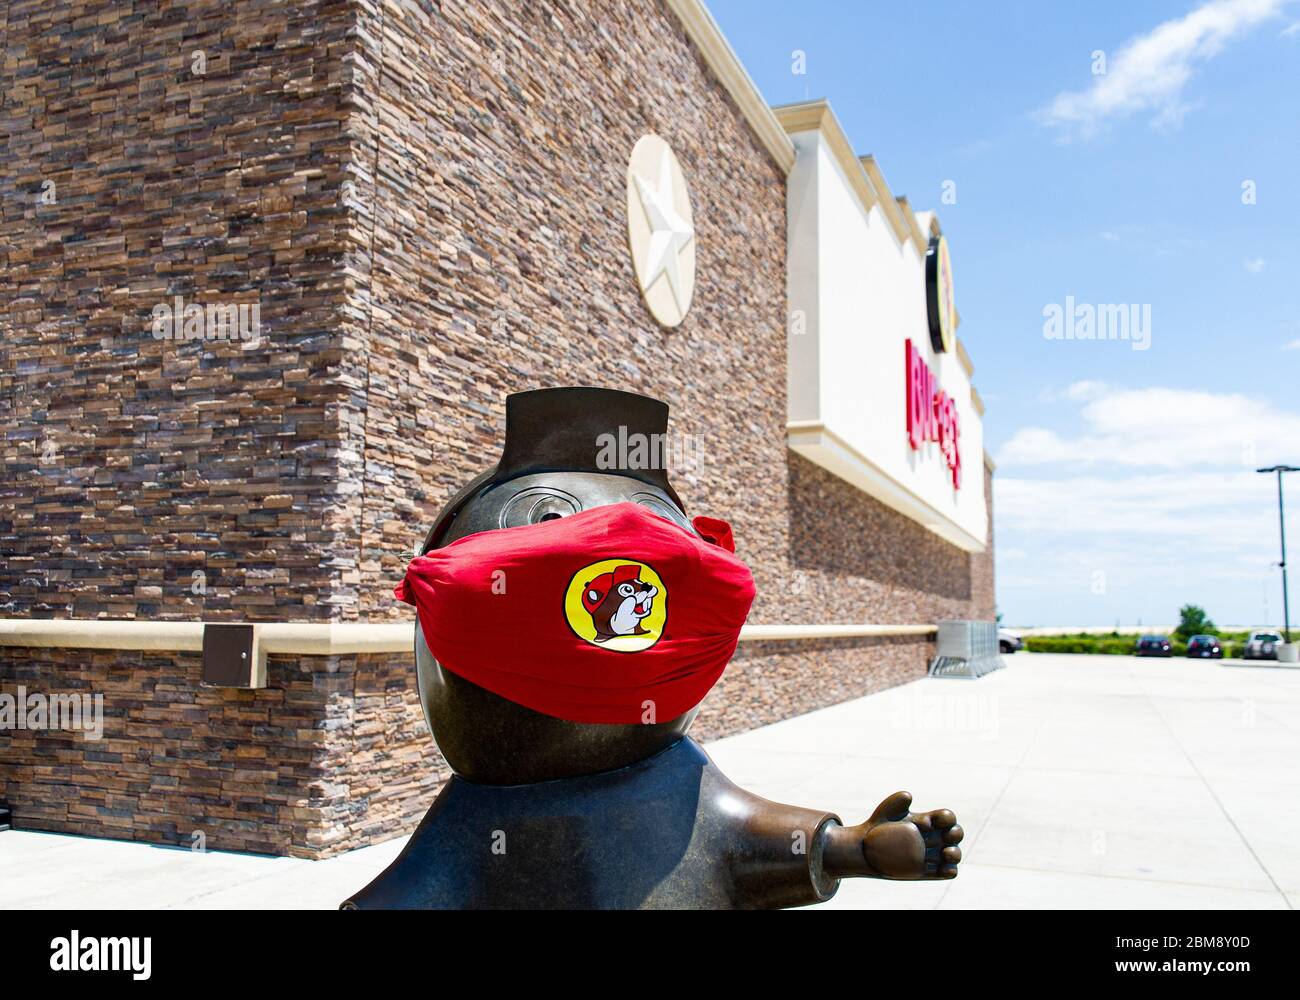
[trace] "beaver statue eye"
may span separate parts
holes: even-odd
[[[619,586],[619,594],[623,597],[629,597],[633,595],[636,589],[630,584],[624,583]]]
[[[533,506],[529,514],[529,523],[539,523],[558,519],[576,512],[574,505],[565,499],[557,497],[548,497],[540,500]]]
[[[669,502],[651,494],[637,491],[632,498],[637,504],[644,507],[655,514],[690,530],[690,526],[684,515]]]
[[[581,505],[575,497],[562,491],[548,487],[539,487],[522,491],[508,501],[500,513],[499,520],[501,527],[513,527],[544,522],[568,516],[581,510]]]

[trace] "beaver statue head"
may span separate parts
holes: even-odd
[[[418,550],[419,555],[472,534],[537,523],[605,505],[633,502],[695,533],[663,467],[662,447],[648,449],[658,462],[609,462],[609,441],[664,442],[669,408],[664,402],[634,393],[593,387],[564,387],[515,393],[507,396],[505,441],[500,462],[465,485],[443,509]],[[432,736],[453,771],[466,780],[486,784],[522,784],[595,773],[626,766],[661,751],[685,735],[698,710],[698,706],[671,720],[649,724],[597,724],[573,722],[545,715],[503,698],[445,669],[432,655],[417,624],[415,646],[421,702]],[[653,587],[614,568],[605,579],[589,581],[583,600],[597,625],[597,638],[636,634],[656,595]],[[518,656],[528,656],[527,646],[521,643]]]

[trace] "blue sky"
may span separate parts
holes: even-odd
[[[1221,625],[1281,620],[1275,483],[1252,469],[1283,460],[1300,466],[1300,249],[1300,1],[1236,0],[1081,4],[855,3],[710,0],[709,7],[769,104],[827,96],[859,153],[875,154],[895,194],[907,194],[916,209],[936,208],[952,247],[962,337],[974,358],[976,383],[987,404],[986,443],[996,462],[997,601],[1007,623],[1027,625],[1169,623],[1181,603],[1201,603]],[[1043,310],[1069,297],[1077,304],[1150,306],[1150,345],[1144,351],[1125,341],[1048,339]],[[1293,581],[1300,572],[1300,479],[1289,478]],[[955,182],[956,204],[941,204],[944,181]],[[795,49],[804,52],[805,74],[792,73]]]

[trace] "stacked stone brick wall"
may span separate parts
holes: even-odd
[[[759,587],[752,623],[911,622],[992,615],[992,558],[968,556],[786,448],[785,180],[662,0],[388,4],[373,0],[185,0],[179,3],[14,0],[6,5],[0,69],[0,290],[0,615],[46,617],[311,621],[412,620],[390,591],[444,499],[498,455],[507,392],[582,382],[645,392],[671,403],[676,485],[691,512],[728,517]],[[102,746],[52,733],[0,732],[0,790],[21,826],[177,843],[202,828],[211,846],[317,857],[410,830],[447,772],[424,730],[410,655],[276,659],[265,691],[203,689],[195,656],[0,649],[0,684],[103,690],[112,706]],[[698,736],[723,736],[923,675],[931,644],[901,640],[745,644],[699,718]],[[660,330],[641,303],[625,243],[625,168],[634,141],[653,130],[673,146],[690,185],[698,245],[694,305],[680,328]],[[260,335],[252,342],[155,340],[152,310],[180,295],[186,302],[259,305]]]
[[[339,192],[350,145],[346,66],[355,21],[346,0],[187,0],[181,3],[15,0],[7,3],[0,94],[0,452],[0,614],[73,617],[295,619],[331,618],[341,580],[334,551],[354,545],[357,523],[346,516],[353,486],[337,476],[342,435],[336,412],[351,390],[337,377],[348,318],[343,262],[351,220]],[[154,307],[174,305],[258,306],[260,335],[255,339],[156,340]]]
[[[890,638],[743,642],[731,664],[704,704],[691,732],[697,739],[712,740],[742,732],[908,682],[923,676],[935,646],[923,636]]]
[[[421,713],[411,657],[271,657],[267,688],[254,690],[203,687],[199,655],[8,648],[0,660],[0,694],[102,694],[102,736],[92,740],[85,731],[9,729],[0,740],[0,799],[12,807],[18,828],[59,831],[214,850],[235,850],[318,858],[410,831],[448,772],[429,739]]]
[[[391,585],[445,498],[499,454],[506,393],[539,386],[588,383],[651,393],[671,402],[672,432],[696,461],[674,477],[692,506],[732,515],[747,555],[762,564],[784,549],[785,190],[783,177],[663,3],[641,0],[625,4],[492,4],[427,7],[361,4],[367,63],[377,65],[373,255],[370,266],[373,323],[366,349],[353,355],[368,390],[364,438],[366,477],[359,606],[364,617],[408,615],[391,598]],[[697,240],[697,280],[691,313],[676,331],[660,330],[640,300],[625,243],[626,163],[636,139],[653,130],[672,144],[691,185]]]

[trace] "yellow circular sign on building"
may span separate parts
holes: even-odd
[[[631,653],[650,648],[661,638],[667,619],[667,589],[658,574],[645,563],[630,559],[607,559],[589,565],[578,571],[571,579],[565,593],[564,612],[570,628],[581,638],[594,645],[620,652]]]
[[[693,295],[695,271],[695,235],[689,194],[681,168],[669,145],[657,135],[649,134],[639,139],[632,150],[627,171],[627,228],[629,245],[636,277],[642,296],[655,320],[664,327],[673,328],[681,323],[690,307]]]

